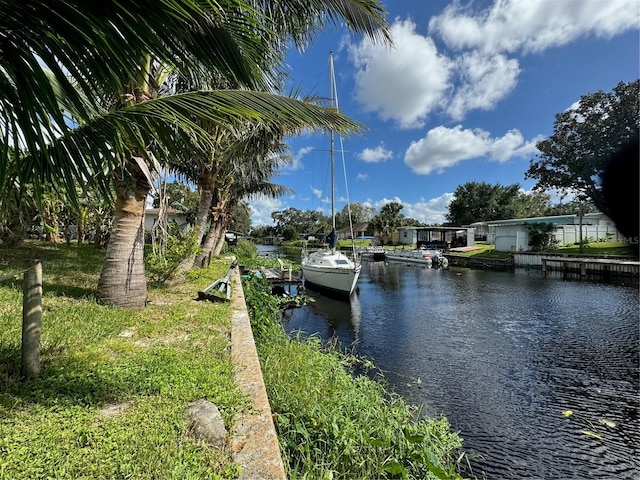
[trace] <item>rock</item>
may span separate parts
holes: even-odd
[[[189,421],[188,435],[196,439],[201,440],[213,446],[220,447],[224,446],[227,433],[220,413],[216,405],[203,399],[200,399],[191,403],[185,410],[187,416]]]

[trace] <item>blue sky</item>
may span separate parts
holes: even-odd
[[[536,143],[552,134],[555,115],[570,108],[583,95],[601,90],[609,92],[621,81],[630,82],[640,77],[640,0],[499,0],[493,1],[398,0],[385,2],[394,45],[390,47],[349,35],[346,29],[335,28],[322,34],[302,53],[293,51],[287,56],[292,88],[328,97],[329,85],[329,51],[333,51],[340,111],[366,125],[364,134],[343,139],[346,176],[339,153],[337,157],[336,208],[340,212],[348,199],[379,209],[390,201],[403,204],[403,215],[428,223],[441,223],[457,186],[472,181],[506,184],[519,183],[526,193],[535,183],[524,178],[530,159],[537,157]],[[250,200],[253,226],[272,225],[271,212],[292,207],[301,210],[319,210],[330,214],[329,142],[326,136],[313,133],[288,139],[294,161],[273,180],[296,192],[276,199]]]

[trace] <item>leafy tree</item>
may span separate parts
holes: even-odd
[[[548,193],[535,191],[528,193],[520,192],[514,201],[514,218],[523,218],[540,217],[548,215],[551,207],[551,198]]]
[[[500,220],[514,218],[517,212],[517,201],[520,195],[520,185],[516,183],[508,186],[503,186],[498,183],[491,185],[485,182],[468,182],[457,187],[454,193],[454,198],[450,203],[445,217],[448,224],[456,226],[468,225],[474,222]]]
[[[283,237],[285,241],[297,240],[299,234],[297,230],[293,226],[289,225],[289,226],[285,227],[283,231]]]
[[[247,203],[242,201],[235,205],[231,209],[231,214],[233,221],[232,228],[237,232],[244,234],[248,234],[251,228],[251,212],[249,207]]]
[[[345,206],[340,212],[336,213],[336,228],[339,229],[345,228],[349,226],[349,207],[351,214],[351,219],[353,224],[364,222],[368,222],[375,216],[375,208],[356,202],[349,206]]]
[[[600,91],[582,96],[576,108],[557,114],[555,118],[553,134],[547,139],[538,143],[537,148],[541,152],[536,159],[532,160],[525,177],[538,180],[534,188],[539,190],[558,189],[566,194],[573,193],[580,201],[589,201],[595,205],[597,209],[605,214],[610,215],[609,209],[604,200],[601,189],[601,174],[609,159],[626,145],[637,138],[640,125],[640,79],[630,83],[621,82],[609,93]]]
[[[404,217],[400,212],[404,207],[403,205],[397,202],[391,202],[386,204],[381,208],[380,213],[373,218],[370,223],[371,223],[374,231],[382,244],[388,243],[399,226],[404,225]]]
[[[576,199],[570,201],[565,203],[559,203],[549,208],[548,215],[577,215],[581,206],[584,213],[594,213],[598,211],[596,207],[592,203],[588,202],[582,202]]]
[[[114,224],[98,286],[97,298],[106,303],[133,308],[143,307],[146,299],[142,241],[144,206],[151,182],[149,171],[154,160],[192,162],[211,142],[205,123],[233,128],[247,121],[334,130],[340,134],[358,130],[360,125],[333,110],[266,92],[276,86],[288,40],[301,47],[326,23],[344,20],[351,30],[378,40],[390,39],[383,9],[378,0],[327,2],[228,0],[197,2],[190,0],[166,0],[160,8],[151,9],[144,3],[107,1],[88,3],[80,10],[74,2],[27,0],[18,3],[0,0],[0,16],[4,33],[0,63],[4,88],[0,108],[3,120],[0,162],[0,208],[11,208],[4,200],[16,178],[24,189],[32,182],[38,198],[45,184],[56,183],[73,192],[75,180],[96,184],[106,196],[111,193],[111,180],[115,178],[116,196]],[[236,90],[199,90],[175,95],[167,81],[177,78],[190,78],[194,86],[217,77],[229,81]]]
[[[314,211],[308,210],[304,211],[294,208],[289,208],[285,210],[272,212],[271,216],[274,222],[276,229],[279,233],[283,233],[285,228],[289,227],[293,227],[300,233],[328,233],[330,229],[330,219],[324,215],[319,211]]]
[[[168,184],[165,193],[168,198],[168,206],[171,208],[182,211],[186,214],[186,220],[189,225],[194,225],[200,196],[197,192],[193,190],[187,185],[184,183],[175,181]],[[153,194],[153,202],[152,204],[154,208],[159,208],[159,204],[160,200],[157,192]]]
[[[277,236],[277,231],[276,227],[269,225],[261,225],[251,229],[250,234],[253,237],[257,239],[261,239],[265,237]]]
[[[541,222],[539,223],[527,224],[526,226],[529,233],[529,246],[531,246],[533,251],[542,251],[556,248],[558,243],[554,233],[555,233],[556,226],[552,223]]]

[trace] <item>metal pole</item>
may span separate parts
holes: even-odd
[[[42,265],[40,261],[36,260],[33,266],[24,273],[23,288],[23,313],[22,334],[21,357],[21,374],[27,378],[34,378],[39,375],[40,367],[40,339],[42,319]]]
[[[583,213],[584,215],[583,206],[581,202],[579,205],[579,252],[582,254],[584,250],[583,239],[582,229],[583,221]]]

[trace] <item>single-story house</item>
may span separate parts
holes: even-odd
[[[582,239],[592,238],[597,240],[624,241],[624,237],[619,233],[610,219],[600,212],[583,214],[582,221],[576,214],[527,218],[475,223],[471,225],[477,227],[481,225],[488,230],[487,241],[495,246],[495,250],[513,252],[530,250],[528,224],[543,223],[551,223],[556,225],[555,235],[559,245],[571,245],[580,241],[580,223],[582,223]]]
[[[186,214],[182,211],[171,208],[168,208],[167,211],[168,223],[176,222],[181,229],[184,229],[188,227],[188,224],[186,218]],[[151,232],[154,226],[158,219],[159,209],[157,208],[151,208],[145,210],[145,231]]]
[[[369,222],[360,222],[353,224],[353,238],[366,237],[373,236],[373,232],[369,228]],[[348,239],[352,239],[352,233],[350,227],[346,227],[336,231],[339,240]]]
[[[402,226],[398,227],[396,235],[392,238],[392,242],[399,245],[417,245],[418,249],[421,246],[431,246],[437,248],[445,249],[464,246],[471,246],[475,244],[474,232],[473,228],[435,226],[429,227]]]

